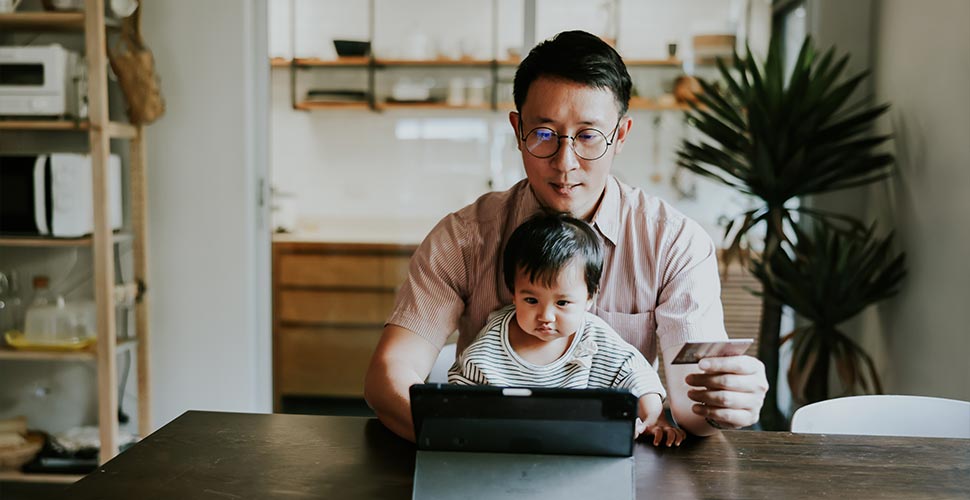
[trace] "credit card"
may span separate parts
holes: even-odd
[[[741,355],[745,353],[749,346],[753,343],[753,339],[728,339],[730,340],[705,342],[686,342],[671,363],[674,364],[689,364],[698,363],[701,359],[711,357],[725,357]]]

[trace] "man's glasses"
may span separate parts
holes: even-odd
[[[520,138],[524,143],[527,151],[536,158],[550,158],[558,152],[563,138],[571,139],[572,149],[579,158],[590,161],[598,159],[604,156],[613,142],[614,137],[618,129],[619,120],[610,135],[610,139],[602,132],[596,129],[590,128],[580,130],[573,136],[559,134],[551,128],[545,127],[534,128],[526,135],[522,136],[522,123],[519,121]]]

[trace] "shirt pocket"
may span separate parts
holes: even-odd
[[[657,324],[654,311],[631,314],[627,313],[606,311],[597,308],[594,312],[617,332],[621,338],[638,349],[652,365],[657,358],[656,339]]]

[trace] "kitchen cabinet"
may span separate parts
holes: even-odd
[[[372,353],[380,337],[384,323],[392,308],[396,292],[407,276],[409,260],[417,246],[409,244],[381,244],[335,243],[296,241],[278,241],[273,243],[273,377],[274,411],[283,411],[285,397],[329,397],[362,398],[364,376]]]
[[[90,247],[93,258],[93,284],[97,318],[97,339],[94,347],[76,351],[18,350],[8,347],[0,347],[1,362],[78,361],[95,363],[97,375],[97,401],[101,464],[112,458],[119,452],[119,381],[118,354],[134,352],[136,360],[138,396],[138,432],[142,437],[151,432],[150,407],[148,314],[147,215],[147,186],[144,126],[110,120],[109,113],[108,59],[106,51],[108,31],[118,29],[118,20],[105,19],[105,0],[87,0],[81,10],[73,12],[24,11],[0,14],[0,30],[4,35],[18,33],[63,33],[65,37],[81,36],[87,63],[87,91],[88,117],[82,120],[60,119],[0,119],[0,134],[17,134],[46,142],[45,134],[74,133],[85,134],[93,172],[93,235],[79,238],[23,237],[0,235],[0,247],[22,247],[52,250]],[[109,196],[109,178],[107,174],[112,141],[126,140],[129,154],[126,198],[131,206],[123,232],[112,232]],[[135,336],[119,340],[117,335],[116,314],[119,307],[119,296],[134,296]],[[29,474],[5,470],[0,472],[0,481],[49,482],[74,482],[81,476],[53,474]],[[121,269],[118,253],[120,245],[131,245],[134,272],[127,282],[116,271]]]

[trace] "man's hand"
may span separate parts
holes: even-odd
[[[695,387],[687,391],[687,396],[696,403],[691,408],[694,413],[714,422],[715,427],[738,428],[749,426],[757,422],[768,386],[763,363],[752,356],[733,356],[729,357],[702,359],[697,366],[701,373],[693,373],[686,376],[687,385]]]

